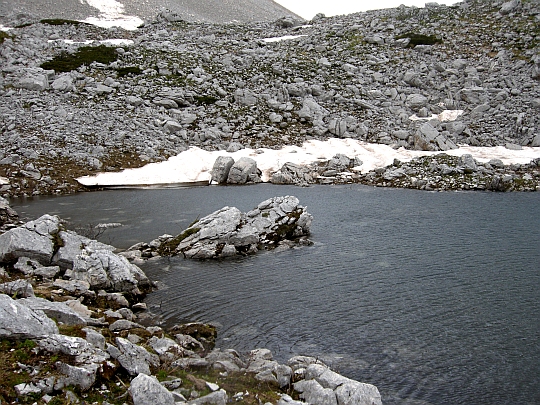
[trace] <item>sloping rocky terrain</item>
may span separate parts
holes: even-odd
[[[307,24],[289,17],[270,22],[219,25],[179,21],[175,13],[162,12],[155,21],[133,32],[58,21],[36,21],[20,15],[8,25],[19,27],[2,34],[0,90],[0,170],[1,192],[7,196],[70,192],[83,188],[72,179],[98,171],[112,171],[163,160],[194,145],[209,150],[270,147],[275,148],[308,140],[344,137],[420,150],[448,150],[460,144],[483,146],[502,145],[511,149],[540,145],[539,123],[540,97],[539,8],[537,1],[517,0],[509,1],[467,1],[451,7],[428,4],[426,8],[403,7],[329,18],[319,16]],[[536,189],[539,181],[538,161],[524,167],[499,167],[497,162],[481,172],[489,178],[472,182],[470,188],[490,189],[485,184],[501,182],[504,175],[510,175],[510,185],[500,189]],[[388,182],[374,172],[348,181],[404,186],[398,182]],[[463,110],[463,114],[447,122],[439,114],[446,110]],[[118,39],[132,42],[105,45],[99,42]],[[427,177],[445,172],[439,167],[425,173]],[[464,174],[457,165],[454,172]],[[279,36],[282,40],[264,41]]]
[[[119,14],[138,17],[144,21],[153,20],[158,12],[163,9],[169,9],[185,21],[201,21],[217,23],[226,23],[234,21],[244,22],[253,21],[270,21],[285,16],[294,16],[296,15],[272,0],[222,0],[218,2],[205,0],[154,0],[150,1],[132,0],[109,1],[89,0],[1,0],[0,5],[0,24],[3,18],[15,13],[29,13],[37,15],[41,18],[59,18],[77,20],[84,20],[89,17],[100,18],[105,10],[110,10],[114,14]]]

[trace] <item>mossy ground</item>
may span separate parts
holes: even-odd
[[[6,32],[2,31],[0,31],[0,44],[2,44],[5,40],[6,39],[11,38],[13,37]]]
[[[51,69],[57,72],[68,72],[75,70],[84,65],[89,65],[95,62],[106,64],[109,64],[117,59],[118,56],[115,48],[102,45],[94,47],[90,46],[84,46],[79,48],[78,51],[73,54],[67,52],[63,52],[58,55],[52,60],[41,64],[42,68],[47,70]]]

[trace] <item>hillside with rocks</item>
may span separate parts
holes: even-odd
[[[113,171],[165,160],[195,145],[206,150],[236,151],[245,148],[279,148],[285,145],[299,145],[310,139],[346,138],[418,150],[446,151],[463,144],[475,146],[502,146],[510,150],[540,146],[539,120],[540,100],[539,5],[535,1],[515,0],[504,3],[500,1],[468,1],[449,7],[430,3],[424,8],[404,7],[326,18],[321,14],[308,23],[288,17],[271,22],[219,24],[185,22],[174,13],[165,11],[136,31],[108,29],[68,21],[34,20],[24,14],[3,24],[14,28],[2,34],[0,49],[0,125],[3,141],[0,147],[0,191],[6,196],[69,192],[85,189],[73,179],[100,171]],[[325,182],[353,181],[362,183],[436,189],[463,188],[505,190],[535,190],[539,184],[539,160],[523,165],[501,166],[501,161],[466,166],[451,159],[433,163],[433,159],[403,166],[396,161],[394,167],[352,176],[321,175],[329,167],[287,182],[308,183],[322,176]],[[350,162],[333,171],[340,173],[361,162]],[[448,181],[431,182],[434,178],[451,175]]]
[[[206,0],[154,0],[150,1],[132,0],[110,1],[88,0],[4,0],[0,2],[0,24],[3,16],[7,18],[14,13],[27,13],[38,16],[42,19],[58,18],[75,20],[98,19],[103,19],[105,14],[114,17],[132,16],[144,21],[152,21],[160,10],[169,9],[184,21],[221,23],[259,21],[271,21],[284,16],[294,16],[296,15],[272,0],[222,0],[218,2]]]

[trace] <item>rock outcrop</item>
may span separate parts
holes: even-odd
[[[36,220],[30,221],[19,227],[11,229],[0,235],[0,263],[13,264],[24,273],[53,279],[61,274],[60,281],[82,282],[87,283],[86,290],[120,292],[138,295],[151,289],[150,281],[137,265],[132,264],[124,257],[112,252],[115,248],[77,234],[71,231],[65,231],[58,217],[49,215],[44,215]]]
[[[214,259],[255,253],[259,250],[268,249],[273,249],[279,246],[292,246],[299,243],[308,245],[309,241],[305,238],[309,235],[312,217],[295,196],[275,197],[262,202],[257,207],[251,211],[244,213],[234,207],[225,207],[199,220],[175,237],[164,237],[149,245],[155,245],[158,252],[163,255],[176,255],[180,254],[187,258],[198,259]]]

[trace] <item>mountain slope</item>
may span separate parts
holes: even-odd
[[[216,2],[209,0],[156,0],[152,1],[138,0],[107,1],[99,0],[0,0],[0,16],[6,16],[15,12],[29,13],[40,18],[58,18],[83,20],[89,17],[96,17],[103,16],[103,11],[107,11],[108,15],[122,15],[137,16],[144,20],[152,20],[161,9],[168,9],[177,14],[188,21],[202,21],[218,23],[224,23],[234,21],[246,22],[253,21],[271,21],[284,16],[297,16],[272,0],[223,0]]]

